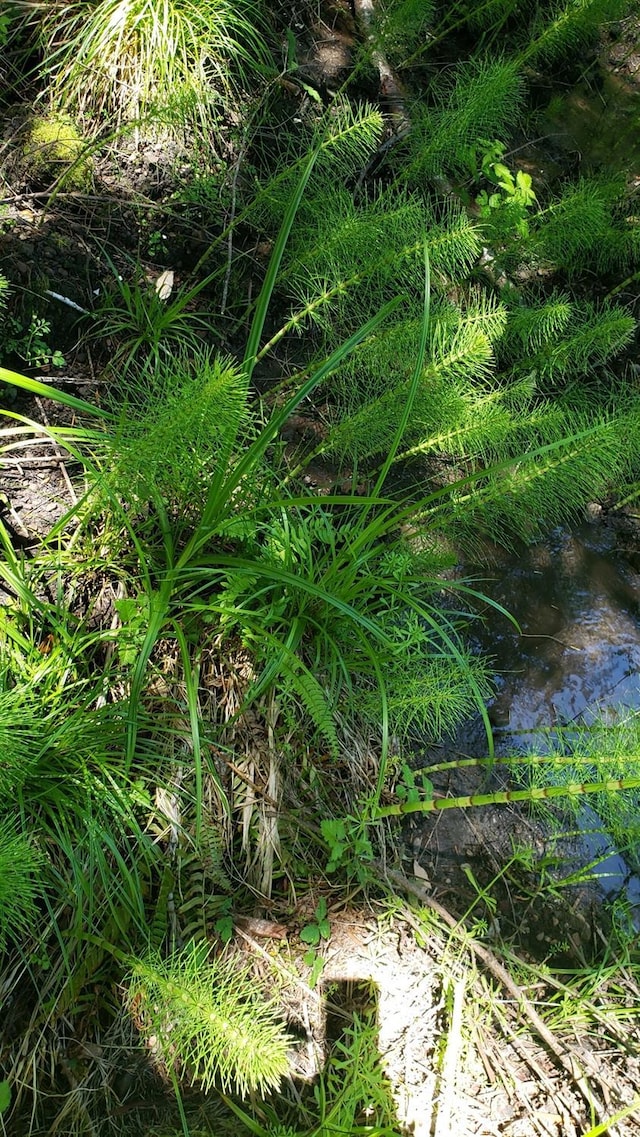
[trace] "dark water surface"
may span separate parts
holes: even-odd
[[[503,618],[487,610],[485,623],[473,633],[479,651],[495,661],[498,693],[491,709],[498,754],[531,747],[540,752],[541,739],[535,728],[591,724],[597,717],[618,717],[640,709],[640,552],[634,525],[625,519],[623,526],[594,522],[571,531],[558,529],[545,541],[518,555],[498,554],[494,568],[477,572],[479,588],[516,616],[521,634]],[[600,834],[592,833],[584,837],[584,862],[600,856],[604,857],[596,872],[605,895],[625,892],[640,920],[640,879],[633,875],[623,857]],[[590,830],[598,820],[587,805],[583,815],[584,830]]]
[[[640,573],[633,567],[634,550],[621,541],[617,531],[602,524],[591,524],[574,531],[556,530],[548,540],[515,557],[504,556],[479,584],[483,591],[514,615],[520,627],[521,635],[505,619],[489,615],[485,626],[474,633],[479,649],[495,660],[500,691],[492,713],[498,727],[521,731],[533,726],[565,725],[573,721],[587,723],[610,706],[640,708]]]

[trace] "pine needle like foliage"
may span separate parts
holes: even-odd
[[[432,278],[435,287],[464,278],[480,251],[479,234],[464,211],[452,205],[436,218],[420,195],[399,191],[377,194],[363,205],[356,205],[350,193],[338,190],[328,200],[324,195],[311,203],[312,207],[303,217],[291,246],[291,257],[279,283],[297,298],[298,304],[290,320],[291,326],[302,327],[311,320],[327,331],[335,327],[333,341],[377,310],[386,298],[405,290],[410,298],[420,296],[422,286],[424,234],[426,228]]]
[[[302,127],[300,135],[287,142],[287,148],[281,159],[283,168],[259,190],[248,211],[249,220],[256,228],[279,227],[303,167],[307,163],[310,151],[317,148],[315,163],[307,182],[306,192],[297,212],[296,223],[291,239],[295,240],[302,227],[313,222],[318,200],[322,198],[324,208],[330,207],[331,198],[339,186],[349,183],[361,173],[375,152],[384,131],[384,119],[380,110],[371,104],[364,102],[352,104],[345,99],[336,98],[319,128],[314,122],[313,129]]]
[[[524,86],[517,65],[513,60],[486,61],[475,60],[446,74],[432,85],[433,106],[416,110],[414,128],[408,140],[409,158],[406,168],[400,175],[411,185],[421,184],[422,179],[458,173],[466,168],[468,151],[481,138],[494,138],[506,141],[510,131],[517,122],[523,107]]]
[[[377,7],[372,31],[375,45],[386,54],[389,59],[396,67],[401,68],[406,58],[414,53],[427,41],[428,33],[433,24],[435,9],[434,0],[386,0]]]
[[[475,33],[481,33],[481,44],[485,49],[488,45],[504,47],[505,38],[521,60],[541,66],[561,59],[574,58],[596,43],[602,25],[622,19],[633,10],[633,0],[554,0],[550,3],[541,3],[537,0],[479,0],[461,5],[465,11],[465,24]]]
[[[455,660],[442,641],[439,645],[436,636],[429,634],[414,615],[399,618],[396,628],[389,626],[390,637],[397,637],[400,650],[389,659],[385,671],[388,688],[389,717],[392,734],[402,745],[420,740],[441,738],[475,709],[476,704],[468,678],[472,673],[478,688],[488,699],[492,690],[488,666],[459,643],[460,657]],[[377,700],[368,698],[367,689],[357,692],[358,714],[366,722],[368,718],[374,728],[379,711]],[[455,625],[451,624],[450,633],[455,636]]]
[[[517,538],[533,541],[546,527],[578,519],[586,503],[604,496],[612,482],[622,481],[638,458],[637,445],[633,438],[640,426],[640,405],[623,415],[599,417],[601,421],[551,404],[548,409],[540,408],[522,419],[519,431],[513,429],[507,439],[507,447],[515,457],[511,463],[488,470],[486,479],[454,490],[443,511],[443,523],[464,538],[483,533],[506,544]],[[538,452],[542,446],[552,447],[546,454]]]
[[[537,0],[482,0],[478,3],[471,2],[466,4],[466,22],[472,30],[493,33],[503,28],[505,24],[513,18],[520,22],[527,21],[539,6]]]
[[[121,415],[118,431],[108,444],[112,451],[111,472],[107,479],[118,493],[131,502],[160,497],[171,507],[186,515],[201,507],[213,472],[229,459],[229,450],[247,420],[246,381],[237,367],[223,357],[200,354],[193,360],[175,358],[144,374],[138,382],[129,384],[129,401]]]
[[[481,296],[471,297],[467,308],[462,310],[450,305],[436,306],[430,342],[430,361],[423,372],[402,445],[406,447],[424,444],[427,437],[434,440],[427,449],[438,449],[437,439],[447,437],[466,420],[467,385],[471,385],[473,403],[478,397],[478,384],[490,374],[493,361],[493,343],[504,331],[506,314],[504,308],[492,299]],[[338,372],[335,382],[345,414],[331,432],[329,442],[336,453],[361,460],[385,452],[400,418],[407,394],[407,370],[416,346],[417,324],[404,321],[362,347]]]
[[[52,105],[69,109],[93,125],[106,122],[111,130],[123,122],[139,123],[158,117],[179,130],[210,130],[223,97],[247,74],[254,75],[266,58],[259,6],[242,0],[162,0],[72,0],[61,9],[57,7],[42,20],[41,39],[44,49],[43,69],[49,77],[49,92]]]
[[[566,189],[558,201],[550,205],[533,219],[530,247],[530,255],[560,268],[570,275],[575,275],[590,267],[601,273],[627,268],[635,263],[640,249],[640,239],[636,218],[627,219],[625,205],[625,188],[618,180],[581,180]]]
[[[37,763],[42,742],[43,714],[41,708],[39,713],[28,698],[23,688],[14,687],[0,692],[0,800],[13,801]]]
[[[317,208],[310,212],[308,225],[301,224],[291,245],[291,258],[281,281],[297,300],[295,315],[302,314],[302,326],[310,319],[326,329],[337,323],[339,328],[348,327],[378,306],[380,301],[404,287],[415,288],[419,279],[423,225],[421,205],[417,199],[399,199],[396,205],[379,198],[363,209],[358,207],[348,191],[338,189],[331,198],[323,198],[315,203]]]
[[[208,945],[190,946],[166,960],[155,957],[133,960],[127,995],[127,1004],[142,1021],[145,1035],[154,1037],[159,1058],[170,1072],[198,1081],[205,1093],[215,1085],[225,1091],[234,1090],[244,1096],[253,1091],[264,1093],[277,1087],[288,1069],[287,1054],[291,1041],[278,1017],[274,1006],[257,987],[255,980],[235,959],[210,958]]]
[[[634,319],[624,308],[613,305],[598,306],[585,302],[572,302],[565,294],[551,298],[538,308],[514,308],[501,349],[505,359],[521,356],[513,366],[513,375],[528,374],[543,387],[573,377],[590,377],[595,368],[601,368],[610,362],[628,346],[633,338],[636,326]]]
[[[507,360],[519,355],[526,356],[542,349],[563,334],[574,317],[575,308],[569,295],[565,293],[553,295],[538,305],[515,304],[510,310],[501,352]]]
[[[589,782],[594,783],[640,776],[640,718],[637,712],[629,714],[628,708],[613,708],[590,725],[574,724],[567,728],[559,727],[551,736],[547,735],[545,748],[538,752],[533,750],[520,761],[514,757],[513,775],[526,786],[560,785]],[[610,837],[616,848],[626,854],[631,864],[639,866],[638,843],[640,839],[640,815],[638,790],[627,790],[623,792],[597,794],[590,798],[592,824]],[[561,813],[565,820],[569,814],[579,824],[585,801],[577,797],[562,801]],[[558,821],[559,811],[546,810]]]
[[[0,818],[0,953],[4,950],[8,939],[15,939],[28,934],[36,918],[36,901],[43,891],[41,875],[43,857],[27,837],[18,832],[12,820]]]
[[[527,46],[523,49],[523,58],[530,62],[535,61],[549,63],[559,58],[578,53],[588,44],[594,42],[602,25],[607,22],[621,19],[628,13],[631,6],[628,0],[562,0],[552,5],[550,13],[545,5],[536,5],[534,18],[529,29]]]

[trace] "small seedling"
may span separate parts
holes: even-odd
[[[315,920],[304,926],[300,932],[300,939],[305,943],[315,947],[324,939],[328,941],[331,931],[330,923],[327,917],[327,903],[325,898],[321,897],[316,907],[314,914]]]
[[[308,984],[311,989],[315,988],[324,968],[325,962],[324,958],[319,954],[314,947],[310,947],[305,953],[303,957],[303,962],[312,970],[308,980]]]
[[[318,953],[317,948],[323,940],[328,940],[331,933],[330,923],[327,916],[327,902],[325,898],[321,897],[314,911],[314,920],[303,927],[300,932],[300,940],[310,946],[303,956],[304,963],[311,968],[311,974],[309,978],[309,985],[313,989],[316,985],[324,967],[324,959]]]
[[[373,851],[367,832],[367,826],[364,817],[355,818],[351,817],[324,819],[320,822],[322,835],[329,848],[329,859],[326,866],[327,873],[333,873],[339,868],[346,868],[352,870],[357,879],[362,879],[364,865],[373,859]]]

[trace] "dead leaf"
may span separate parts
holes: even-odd
[[[421,866],[417,860],[414,860],[413,865],[413,873],[414,877],[425,881],[430,884],[430,879],[425,869]]]
[[[174,271],[169,269],[164,271],[155,281],[155,289],[160,300],[167,300],[170,296],[173,290],[174,282]]]

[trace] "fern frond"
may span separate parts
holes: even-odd
[[[283,669],[284,690],[282,695],[287,696],[287,688],[298,698],[301,712],[308,718],[318,734],[328,747],[332,756],[338,758],[340,746],[335,723],[335,708],[328,692],[299,658],[293,658]]]
[[[6,307],[8,297],[11,291],[11,287],[9,282],[5,276],[0,273],[0,318],[1,320],[2,314]]]
[[[222,848],[218,851],[214,844],[213,825],[208,821],[204,828],[205,843],[213,849],[213,855],[200,850],[192,851],[184,845],[180,846],[177,859],[176,906],[176,915],[179,923],[182,941],[201,942],[206,940],[220,912],[219,903],[219,889],[232,893],[232,884],[221,865],[222,859]]]
[[[236,959],[211,958],[208,945],[193,945],[165,960],[153,955],[132,961],[126,1001],[144,1021],[144,1033],[155,1036],[157,1049],[168,1070],[199,1082],[206,1093],[216,1083],[224,1090],[234,1089],[243,1096],[254,1091],[263,1093],[276,1087],[288,1069],[287,1053],[290,1041],[277,1017],[274,1006],[256,986],[255,981]]]
[[[170,896],[173,891],[175,881],[173,873],[169,866],[165,865],[155,905],[155,909],[149,930],[149,947],[151,951],[160,951],[162,947],[167,933],[169,900]]]
[[[549,62],[580,50],[588,43],[595,40],[602,25],[610,21],[618,20],[628,13],[629,5],[628,0],[566,0],[553,5],[551,13],[545,10],[546,6],[538,5],[533,22],[529,30],[528,44],[521,57],[529,62],[536,60]]]
[[[434,105],[416,112],[414,129],[408,141],[409,155],[407,166],[399,175],[414,186],[424,178],[453,174],[466,168],[468,149],[480,138],[506,139],[509,132],[517,122],[522,109],[524,88],[517,64],[513,60],[483,61],[474,60],[438,81],[433,87]]]

